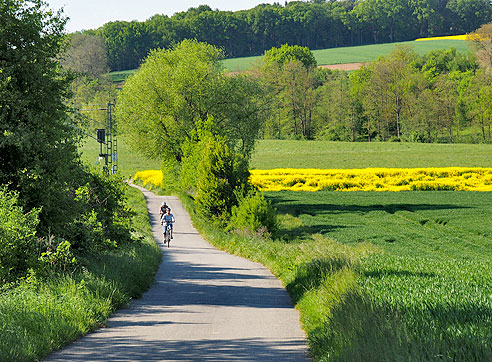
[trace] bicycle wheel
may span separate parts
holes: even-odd
[[[168,228],[165,233],[165,243],[167,243],[167,247],[169,248],[170,242],[170,231]]]

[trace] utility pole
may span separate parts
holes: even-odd
[[[100,159],[104,158],[104,170],[111,174],[115,174],[118,169],[118,161],[117,150],[118,146],[117,142],[116,127],[114,117],[114,103],[108,102],[107,105],[100,105],[100,108],[82,109],[80,111],[106,111],[105,123],[102,123],[88,117],[93,122],[103,125],[105,127],[103,128],[96,129],[97,137],[89,136],[96,139],[100,144],[100,151],[99,155]]]

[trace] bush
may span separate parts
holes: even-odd
[[[130,220],[131,212],[125,204],[126,200],[125,192],[127,185],[119,175],[107,175],[100,169],[94,169],[87,170],[82,185],[75,190],[76,209],[71,210],[76,216],[72,222],[66,226],[65,232],[61,236],[65,239],[70,241],[73,248],[77,250],[100,250],[114,246],[118,243],[123,243],[131,241],[130,230]]]
[[[232,212],[229,229],[234,230],[245,230],[251,233],[260,233],[264,234],[266,232],[273,233],[277,228],[277,222],[276,211],[264,197],[263,194],[256,190],[252,190],[244,196],[238,195],[238,206],[232,207]]]
[[[4,186],[0,190],[0,284],[15,281],[17,278],[25,276],[29,268],[32,268],[36,263],[38,251],[36,228],[39,222],[38,216],[40,209],[33,209],[31,212],[24,214],[23,208],[17,205],[18,198],[18,194],[14,192],[8,192]]]
[[[212,219],[214,223],[222,225],[229,216],[232,208],[237,202],[235,190],[247,189],[249,174],[248,165],[246,159],[240,155],[233,152],[227,143],[225,138],[211,131],[210,119],[189,138],[183,148],[185,156],[183,160],[180,177],[180,183],[182,190],[194,197],[197,211],[203,217]]]

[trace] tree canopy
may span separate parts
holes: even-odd
[[[211,44],[223,50],[226,57],[237,57],[259,55],[269,48],[278,47],[284,44],[306,46],[312,50],[344,46],[412,40],[420,37],[462,34],[473,31],[483,24],[492,21],[492,6],[489,0],[357,0],[326,1],[292,1],[281,4],[261,4],[251,9],[233,12],[214,10],[205,5],[177,13],[170,17],[165,15],[155,15],[144,22],[130,21],[118,21],[106,23],[100,28],[89,33],[101,36],[105,41],[108,51],[109,64],[112,71],[137,68],[151,49],[161,48],[165,49],[185,39],[194,39]]]
[[[8,0],[0,2],[0,93],[0,184],[6,184],[20,192],[20,203],[29,208],[44,206],[40,216],[43,226],[49,224],[54,228],[57,223],[62,222],[64,213],[60,211],[66,198],[66,192],[77,158],[77,131],[70,125],[65,101],[69,94],[68,88],[70,81],[61,70],[58,58],[64,44],[64,30],[65,20],[58,14],[51,14],[41,0],[35,0],[28,2],[17,0]]]
[[[117,108],[117,114],[122,131],[128,134],[136,148],[147,155],[159,159],[172,158],[180,162],[183,156],[182,146],[185,140],[191,136],[191,131],[195,128],[197,121],[213,116],[217,131],[226,137],[232,150],[240,149],[246,156],[251,152],[260,127],[261,120],[260,111],[261,90],[257,84],[244,75],[230,76],[223,75],[220,60],[224,54],[218,49],[211,45],[192,40],[186,40],[169,49],[153,51],[134,75],[128,79],[119,97]]]

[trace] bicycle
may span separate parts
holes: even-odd
[[[164,226],[164,230],[163,234],[164,238],[164,244],[165,246],[167,242],[167,247],[169,248],[171,237],[172,223],[170,222],[166,222]]]

